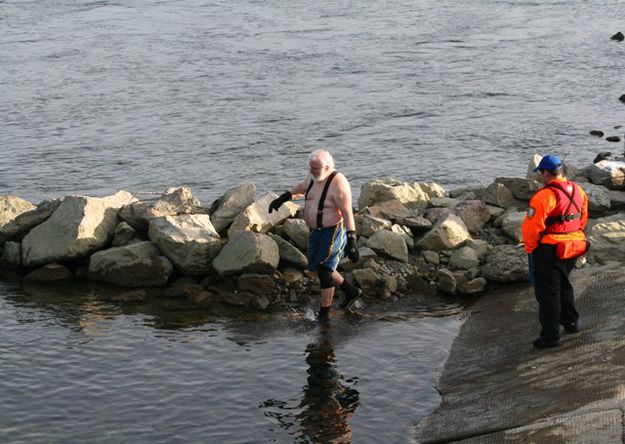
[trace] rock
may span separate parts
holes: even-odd
[[[218,256],[213,261],[213,267],[220,275],[227,275],[249,273],[272,274],[276,269],[280,259],[278,246],[272,238],[264,234],[247,231],[243,231],[234,234],[226,245],[222,249]]]
[[[601,137],[603,137],[604,136],[604,132],[597,130],[591,130],[590,133],[590,135]]]
[[[399,234],[404,240],[409,250],[413,250],[415,246],[414,239],[411,231],[408,227],[402,226],[398,224],[394,224],[391,228],[390,231],[394,233]]]
[[[308,241],[310,230],[306,222],[302,219],[287,219],[284,223],[284,229],[286,234],[295,244],[299,249],[303,251],[307,251]]]
[[[418,217],[418,213],[416,210],[407,208],[400,200],[390,200],[384,202],[378,203],[370,207],[365,208],[360,212],[363,214],[382,219],[390,220],[392,222],[396,222],[399,220]]]
[[[584,190],[587,195],[589,203],[589,211],[595,213],[604,213],[611,208],[611,201],[610,192],[605,186],[595,185],[588,183],[580,183],[580,187]]]
[[[21,257],[21,243],[8,241],[4,245],[4,246],[0,263],[1,267],[7,269],[18,269],[22,266]]]
[[[222,246],[219,236],[215,230],[208,215],[204,214],[185,214],[177,216],[166,216],[152,219],[149,226],[149,235],[150,239],[174,265],[184,273],[190,275],[204,275],[210,272],[212,259],[216,257]]]
[[[479,277],[473,279],[466,282],[461,283],[458,287],[458,293],[466,295],[475,294],[483,292],[486,288],[487,282],[483,277]]]
[[[438,253],[434,251],[433,251],[426,250],[422,252],[422,254],[427,263],[429,263],[435,265],[439,265],[440,263],[440,257]]]
[[[383,284],[384,290],[390,294],[395,293],[397,292],[398,286],[398,282],[397,277],[389,275],[390,276],[386,276],[383,280]]]
[[[625,38],[625,36],[619,31],[610,38],[612,40],[618,41],[620,42],[624,40]]]
[[[494,219],[502,215],[506,210],[502,208],[494,206],[487,205],[487,208],[490,215],[490,219]]]
[[[625,94],[624,94],[619,97],[619,101],[620,101],[624,103],[625,103]]]
[[[609,142],[620,142],[621,140],[622,139],[618,136],[607,136],[605,140]]]
[[[282,274],[284,281],[287,285],[291,285],[302,281],[304,276],[302,272],[299,270],[292,268],[288,268],[288,267],[283,270]]]
[[[471,248],[465,246],[458,249],[459,250],[454,251],[450,258],[449,266],[453,269],[467,270],[479,266],[479,260],[478,253]]]
[[[471,187],[466,187],[450,190],[449,196],[453,198],[458,198],[462,200],[473,200],[478,196],[483,194],[485,187],[481,186],[469,186]],[[464,196],[468,196],[468,199],[465,199]]]
[[[4,195],[0,197],[0,229],[20,215],[26,212],[31,211],[36,209],[36,206],[25,200],[16,196]]]
[[[214,210],[210,212],[211,216],[211,220],[216,231],[221,232],[228,227],[241,212],[255,201],[256,187],[253,183],[245,183],[233,188],[227,190],[225,194],[213,203]]]
[[[160,217],[181,215],[188,214],[205,214],[205,210],[203,209],[199,200],[193,196],[189,187],[170,187],[164,192],[158,200],[148,207],[146,214],[149,220]]]
[[[516,206],[516,200],[511,190],[504,185],[500,183],[493,183],[488,186],[482,196],[482,198],[486,203],[497,206],[503,208],[508,208]]]
[[[240,291],[261,295],[270,296],[271,300],[276,297],[278,289],[276,283],[272,277],[266,274],[241,274],[238,279],[238,287]]]
[[[423,217],[417,216],[412,217],[402,218],[396,219],[396,223],[406,226],[413,231],[418,233],[428,231],[432,226],[432,222]]]
[[[433,198],[429,201],[429,205],[430,207],[434,207],[453,208],[457,206],[461,201],[462,200],[458,199],[447,197],[436,197],[438,198]]]
[[[137,238],[137,233],[135,229],[126,222],[121,222],[116,226],[112,243],[112,247],[117,247],[127,245],[133,240]]]
[[[611,152],[604,151],[597,154],[597,155],[593,161],[593,164],[597,163],[603,160],[609,160],[609,157],[613,156]],[[601,135],[603,136],[603,132]]]
[[[619,161],[604,160],[590,166],[587,171],[588,177],[593,184],[601,185],[613,190],[620,190],[625,189],[625,162]]]
[[[431,224],[435,224],[446,217],[450,214],[452,214],[452,210],[445,208],[431,208],[426,210],[424,214],[424,218],[430,222]]]
[[[513,197],[518,200],[529,201],[533,195],[542,185],[538,181],[525,178],[507,177],[500,177],[495,179],[495,183],[499,183],[503,185],[512,192]]]
[[[96,198],[80,196],[67,196],[50,218],[30,231],[24,238],[22,242],[22,261],[25,266],[35,266],[55,262],[61,262],[71,259],[85,257],[108,244],[112,239],[117,222],[117,216],[121,207],[134,199],[129,193],[122,191],[115,195],[102,198]]]
[[[188,276],[181,277],[172,283],[160,293],[159,297],[164,298],[182,300],[191,298],[199,293],[203,292],[205,288],[202,284],[198,282],[196,278]]]
[[[362,269],[353,270],[352,275],[355,281],[358,285],[364,292],[368,297],[374,297],[380,293],[383,282],[382,278],[373,270],[369,268]]]
[[[43,267],[33,271],[26,276],[24,280],[31,282],[37,282],[41,283],[56,282],[68,281],[72,280],[73,276],[72,272],[66,267],[59,264],[54,263],[52,264],[48,264]]]
[[[489,254],[485,255],[485,264],[479,268],[483,277],[489,281],[500,282],[515,282],[528,281],[529,275],[527,256],[522,245],[499,245],[492,248]]]
[[[488,253],[491,247],[489,243],[483,240],[475,239],[471,239],[466,242],[465,246],[466,246],[476,251],[478,255],[478,257],[482,257]]]
[[[146,241],[125,246],[112,248],[94,253],[90,258],[87,275],[90,280],[105,282],[127,287],[138,287],[161,286],[166,284],[173,270],[171,262],[161,254],[157,247],[150,242]]]
[[[263,295],[258,295],[245,292],[238,292],[240,293],[235,293],[220,295],[220,302],[232,306],[264,311],[270,304],[270,301]]]
[[[416,274],[412,274],[407,276],[407,283],[408,287],[416,293],[427,296],[432,296],[436,294],[436,288],[420,276]]]
[[[371,248],[365,247],[359,247],[359,261],[356,263],[351,262],[350,258],[344,258],[340,260],[339,265],[339,269],[346,271],[351,271],[359,268],[363,268],[366,264],[370,264],[372,260],[375,261],[378,257],[376,253]]]
[[[127,223],[137,231],[142,233],[147,232],[150,220],[150,218],[147,213],[149,206],[147,203],[138,201],[129,204],[122,207],[119,213],[119,217],[122,221]]]
[[[537,167],[542,159],[542,156],[538,154],[534,154],[530,160],[528,164],[527,175],[525,176],[529,179],[539,181],[539,177],[538,173],[533,173],[533,169]]]
[[[471,237],[463,221],[456,215],[450,214],[435,224],[432,229],[428,232],[417,242],[417,246],[422,249],[432,250],[453,249],[459,246]]]
[[[391,228],[392,222],[386,219],[380,218],[373,216],[369,215],[355,214],[355,220],[357,232],[360,236],[369,237],[378,231]]]
[[[301,269],[306,269],[308,266],[308,259],[301,251],[279,236],[272,233],[267,233],[276,243],[278,247],[280,262],[280,264],[289,265]]]
[[[14,241],[20,241],[29,231],[49,218],[60,205],[63,199],[57,199],[50,201],[45,201],[39,204],[35,209],[21,213],[12,220],[4,225],[0,226],[0,245],[9,240]]]
[[[589,221],[586,231],[588,235],[587,237],[591,245],[590,251],[594,259],[598,262],[604,264],[611,260],[625,261],[625,213],[618,213],[614,215]]]
[[[437,271],[436,275],[437,281],[437,288],[445,293],[452,294],[456,294],[457,290],[457,283],[455,275],[447,269],[444,268]]]
[[[379,231],[369,238],[367,242],[367,246],[379,254],[404,262],[408,262],[408,249],[403,235],[394,232],[383,230],[384,231]]]
[[[458,215],[465,225],[470,233],[478,233],[490,219],[491,217],[488,206],[482,200],[468,200],[460,203],[453,211],[456,215]]]
[[[114,295],[106,299],[111,302],[134,303],[143,302],[148,299],[148,293],[145,289],[133,290],[135,291],[126,292]]]
[[[382,178],[380,179],[374,179],[367,182],[361,187],[361,192],[358,201],[358,208],[361,209],[386,201],[393,200],[397,200],[402,203],[419,201],[423,202],[424,207],[428,199],[427,194],[420,189],[416,189],[410,185],[392,178]]]
[[[508,212],[503,218],[501,227],[503,232],[511,239],[518,243],[522,241],[522,224],[526,216],[526,212],[519,212],[516,211],[512,212]]]
[[[274,227],[297,213],[299,206],[290,201],[282,205],[280,209],[269,214],[268,207],[271,201],[278,197],[276,193],[269,193],[247,207],[243,212],[236,216],[228,231],[228,237],[232,238],[237,233],[244,231],[249,231],[261,233],[265,233]]]
[[[616,211],[621,211],[625,210],[625,191],[609,190],[610,204],[610,209]]]

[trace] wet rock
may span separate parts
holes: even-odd
[[[526,212],[520,212],[514,211],[506,214],[503,218],[501,227],[503,232],[511,239],[518,243],[522,241],[522,224],[526,216]]]
[[[266,274],[242,274],[238,279],[238,287],[240,291],[260,295],[270,296],[273,299],[277,294],[278,288],[273,278]]]
[[[285,232],[289,239],[291,239],[299,249],[303,251],[307,251],[307,247],[310,230],[306,222],[302,219],[287,219],[284,223],[284,228]]]
[[[154,218],[150,221],[149,232],[150,239],[173,264],[184,273],[190,275],[201,275],[208,274],[211,270],[211,260],[217,256],[221,248],[222,243],[212,224],[209,216],[205,214],[184,214],[177,216],[169,216]]]
[[[589,203],[589,211],[596,214],[600,214],[604,213],[611,208],[610,190],[603,186],[590,184],[591,183],[580,183],[580,187],[584,190],[587,195]]]
[[[0,267],[10,270],[15,270],[20,268],[22,264],[21,259],[21,243],[17,242],[12,242],[10,241],[5,243],[2,252],[0,262]]]
[[[593,164],[600,162],[603,160],[609,160],[609,156],[610,158],[612,154],[613,153],[605,151],[597,154],[597,155],[593,161]]]
[[[434,250],[453,249],[459,246],[471,237],[463,221],[457,215],[449,214],[443,219],[436,223],[431,230],[424,235],[417,243],[417,247],[428,250]]]
[[[268,236],[276,242],[278,248],[280,260],[280,264],[289,265],[301,269],[306,269],[308,265],[308,259],[301,251],[279,236],[272,233],[268,233]]]
[[[26,275],[25,280],[31,282],[45,283],[52,282],[70,281],[73,277],[73,273],[66,267],[60,264],[52,263],[54,264],[48,264],[41,268],[37,269]]]
[[[436,287],[432,285],[422,277],[417,274],[409,274],[406,279],[408,288],[413,291],[417,294],[428,296],[432,296],[436,294]]]
[[[503,185],[512,192],[513,197],[518,200],[529,201],[533,195],[542,185],[538,181],[525,178],[509,177],[500,177],[495,179],[495,183],[499,183]]]
[[[94,253],[90,258],[87,275],[90,280],[105,282],[127,287],[139,287],[162,286],[166,284],[173,270],[172,264],[166,257],[162,256],[158,248],[150,242],[146,241],[121,247],[112,248]]]
[[[591,130],[590,133],[590,135],[601,137],[603,137],[604,136],[604,132],[597,130]]]
[[[453,210],[462,220],[470,233],[478,233],[490,219],[491,217],[488,207],[482,200],[468,200],[462,202]]]
[[[235,234],[223,248],[219,254],[213,261],[213,267],[220,275],[227,275],[249,273],[272,274],[277,268],[280,259],[278,246],[272,238],[265,234],[248,231],[243,231]]]
[[[461,283],[458,287],[458,293],[465,295],[477,294],[483,292],[487,285],[487,280],[481,277],[480,277]]]
[[[379,231],[369,238],[366,245],[377,253],[388,257],[394,259],[404,262],[408,262],[408,249],[404,239],[404,235],[389,231],[383,230],[384,231]]]
[[[369,215],[355,214],[355,220],[357,232],[360,236],[369,237],[378,231],[391,228],[392,222],[386,219],[380,218],[373,216]]]
[[[232,306],[264,311],[270,304],[269,299],[263,295],[252,294],[245,292],[239,292],[237,293],[223,294],[219,296],[220,302]]]
[[[611,142],[620,142],[621,140],[622,139],[618,136],[609,136],[605,138],[606,141]]]
[[[25,200],[16,196],[4,195],[0,197],[0,229],[20,215],[26,212],[31,211],[36,209],[36,206]]]
[[[148,299],[149,295],[146,289],[144,289],[134,290],[135,291],[126,292],[111,296],[106,299],[112,302],[129,303],[136,303],[143,302]]]
[[[588,234],[588,239],[591,244],[591,253],[594,259],[599,263],[604,264],[611,260],[625,261],[625,213],[618,213],[614,215],[590,221],[586,230]]]
[[[496,245],[485,257],[485,264],[479,268],[483,277],[489,281],[498,282],[515,282],[528,281],[529,275],[527,256],[522,245]]]
[[[612,36],[611,37],[610,39],[613,40],[621,42],[624,40],[625,40],[625,37],[622,32],[618,31],[620,32],[618,32]]]
[[[610,204],[610,209],[616,211],[621,211],[625,210],[625,191],[609,190]]]
[[[452,269],[468,270],[479,265],[479,260],[478,253],[471,248],[465,246],[458,249],[459,250],[454,251],[450,258],[449,265]]]
[[[137,233],[135,229],[126,222],[120,222],[115,229],[113,238],[112,242],[112,246],[115,247],[123,246],[127,245],[137,238]]]
[[[189,276],[185,276],[172,283],[166,288],[161,291],[159,296],[162,298],[183,300],[192,298],[196,295],[206,290],[203,284],[197,281],[197,279]]]
[[[67,196],[53,214],[44,222],[31,230],[24,238],[22,242],[22,261],[25,266],[35,266],[55,262],[61,262],[71,259],[85,257],[108,244],[112,239],[117,222],[117,216],[121,207],[134,200],[133,196],[123,190],[115,195],[102,198],[94,198],[82,196]]]
[[[619,161],[604,160],[590,166],[587,171],[589,180],[594,184],[607,187],[608,189],[617,190],[625,189],[625,162]]]
[[[437,288],[441,291],[445,293],[452,294],[456,294],[457,290],[457,285],[456,276],[449,270],[444,268],[437,271],[436,275],[437,283]]]
[[[253,183],[245,183],[234,188],[230,189],[212,205],[211,220],[216,231],[219,233],[226,229],[232,223],[236,217],[255,201],[256,187]]]
[[[248,231],[261,233],[265,233],[274,227],[280,224],[297,213],[299,206],[291,202],[287,202],[281,206],[279,210],[268,214],[269,203],[279,196],[274,193],[268,193],[261,198],[250,205],[241,213],[237,215],[228,230],[228,237],[232,238],[236,234],[243,231]]]
[[[35,209],[21,213],[12,220],[4,225],[0,226],[0,245],[9,240],[14,241],[19,241],[31,230],[45,221],[53,214],[60,205],[63,199],[57,199],[50,201],[45,201],[39,204]]]

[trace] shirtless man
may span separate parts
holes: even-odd
[[[282,204],[292,199],[305,196],[304,218],[311,230],[309,236],[307,253],[310,271],[317,272],[320,282],[321,294],[319,321],[327,321],[334,296],[335,287],[340,287],[345,296],[339,307],[348,308],[361,296],[362,290],[348,283],[336,269],[343,252],[346,248],[348,258],[355,263],[359,260],[354,217],[352,207],[352,197],[350,185],[344,175],[334,169],[334,160],[329,152],[319,149],[309,155],[309,173],[305,180],[293,187],[270,203],[269,212],[279,209]]]

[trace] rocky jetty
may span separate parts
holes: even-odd
[[[107,197],[67,196],[35,205],[15,196],[0,196],[0,268],[12,271],[30,282],[61,285],[69,280],[90,280],[120,286],[120,302],[144,301],[148,297],[174,297],[204,306],[223,304],[256,310],[288,304],[309,304],[318,297],[319,284],[315,275],[308,272],[306,254],[308,229],[301,216],[301,206],[291,201],[269,215],[268,204],[277,196],[271,192],[257,198],[254,184],[243,182],[206,207],[185,187],[167,189],[156,201],[141,201],[124,190]],[[528,267],[519,232],[530,196],[540,187],[531,170],[541,158],[535,155],[529,162],[527,177],[501,177],[486,185],[446,191],[437,183],[410,183],[391,178],[372,179],[362,186],[355,214],[361,258],[356,265],[345,259],[338,265],[346,277],[364,290],[365,299],[393,299],[408,295],[437,293],[461,297],[478,294],[498,285],[528,280]],[[625,260],[625,160],[598,160],[584,169],[567,165],[568,176],[582,185],[589,197],[591,218],[586,231],[593,248],[582,263],[601,264],[611,260]]]

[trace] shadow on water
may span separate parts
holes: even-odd
[[[320,327],[317,340],[306,347],[307,381],[303,388],[301,400],[297,406],[290,406],[288,402],[276,400],[268,400],[259,406],[265,410],[265,415],[294,437],[295,442],[302,443],[317,443],[321,442],[344,443],[352,442],[352,430],[348,420],[353,416],[359,404],[359,393],[353,386],[358,383],[358,377],[346,378],[340,373],[336,365],[335,342],[331,325],[327,324]]]

